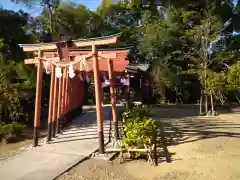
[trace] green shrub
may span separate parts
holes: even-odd
[[[24,127],[25,126],[21,124],[16,122],[12,122],[14,123],[8,124],[1,123],[0,126],[0,140],[5,139],[7,143],[9,143],[17,141],[20,137],[22,133],[22,131]]]
[[[126,103],[128,104],[125,104],[123,111],[123,116],[122,114],[123,120],[124,121],[129,121],[127,120],[138,116],[142,118],[143,117],[151,117],[150,111],[148,110],[147,106],[141,105],[135,105],[130,103]]]
[[[150,113],[149,112],[146,107],[142,106],[138,106],[128,105],[124,109],[123,115],[123,119],[124,129],[125,135],[122,140],[124,144],[127,148],[144,148],[144,145],[148,145],[147,146],[151,145],[153,136],[156,130],[156,126],[155,122],[152,118]],[[131,153],[132,157],[136,158],[140,156],[140,153]]]

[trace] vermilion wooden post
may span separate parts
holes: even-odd
[[[64,69],[63,72],[62,80],[61,89],[61,115],[63,115],[64,111],[63,110],[64,106],[63,102],[65,101],[63,101],[64,95]]]
[[[53,108],[52,121],[52,125],[53,129],[52,132],[52,136],[55,137],[56,135],[56,125],[57,113],[57,109],[58,105],[57,107],[58,103],[57,105],[58,99],[58,88],[59,90],[58,84],[58,80],[59,80],[54,73],[54,85],[53,100]],[[55,67],[54,68],[55,70]]]
[[[114,135],[115,139],[118,139],[119,138],[118,127],[117,112],[116,105],[116,101],[115,86],[113,78],[113,63],[111,59],[108,59],[108,70],[110,85],[110,93],[112,108],[112,114],[114,129]]]
[[[60,133],[60,121],[62,113],[61,109],[62,107],[62,102],[61,104],[62,100],[62,84],[63,78],[61,78],[63,77],[59,78],[58,89],[59,89],[58,92],[59,90],[58,95],[58,103],[57,118],[57,133]]]
[[[72,109],[72,79],[70,79],[69,92],[69,107],[71,111]]]
[[[67,107],[69,113],[70,110],[71,112],[71,104],[70,103],[71,99],[70,101],[71,95],[71,78],[69,78],[68,83],[68,94],[67,101],[67,105],[68,109]]]
[[[67,113],[69,108],[68,106],[68,102],[69,90],[69,82],[68,69],[67,71],[66,79],[65,92],[65,97],[64,101],[65,107],[65,113]]]
[[[100,74],[99,69],[98,58],[98,54],[96,48],[96,47],[93,43],[92,47],[93,61],[94,76],[95,90],[96,104],[96,108],[97,120],[98,129],[99,147],[99,154],[103,154],[104,152],[104,142],[103,125],[102,108],[102,104],[101,89]]]
[[[66,106],[65,104],[66,90],[66,82],[67,74],[67,70],[68,69],[64,68],[63,73],[63,82],[62,97],[62,106],[63,104],[62,112],[63,116],[66,112],[66,108],[65,110]]]
[[[72,110],[72,79],[69,79],[69,97],[68,102],[69,106],[69,110]]]
[[[51,141],[52,137],[52,122],[53,106],[53,102],[54,88],[55,74],[55,70],[54,65],[51,65],[51,76],[50,89],[49,104],[48,119],[48,134],[47,141]]]
[[[38,146],[39,131],[40,123],[41,106],[42,92],[42,85],[43,69],[43,65],[41,60],[39,58],[39,61],[37,65],[37,73],[36,88],[35,105],[34,123],[33,141],[33,145],[34,147]],[[44,52],[40,51],[39,50],[38,57],[42,57]]]

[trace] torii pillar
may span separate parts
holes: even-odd
[[[99,147],[99,154],[103,154],[104,152],[104,141],[103,128],[103,124],[102,107],[102,91],[100,79],[99,65],[98,60],[98,53],[95,45],[93,43],[92,47],[93,61],[94,77],[95,89],[96,105],[97,121],[98,127],[97,131],[98,129]]]
[[[113,77],[113,61],[110,59],[108,59],[108,70],[110,85],[110,93],[112,108],[112,115],[114,130],[114,136],[116,140],[119,138],[118,127],[117,108],[116,110],[116,100],[115,85]]]
[[[35,105],[34,123],[33,141],[33,145],[34,147],[38,146],[39,131],[40,125],[40,119],[41,109],[42,91],[42,87],[43,69],[43,64],[41,60],[39,59],[37,66],[37,77],[36,88]],[[42,57],[44,52],[40,51],[39,50],[38,57]]]

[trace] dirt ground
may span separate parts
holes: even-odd
[[[24,150],[20,150],[21,147],[24,147],[29,145],[32,144],[33,140],[33,125],[27,125],[31,127],[27,127],[23,129],[22,140],[16,143],[5,144],[4,142],[0,142],[0,161],[4,160],[17,154]],[[48,112],[48,108],[44,107],[42,109],[42,117],[40,127],[40,132],[39,137],[40,139],[46,136],[47,134],[47,127],[48,121],[47,116]]]
[[[6,159],[16,155],[25,150],[20,150],[20,148],[30,145],[33,142],[32,137],[33,133],[32,128],[25,128],[23,131],[23,133],[21,141],[15,143],[11,143],[7,144],[3,142],[5,141],[0,142],[0,161],[2,161]],[[46,131],[44,130],[42,130],[39,135],[40,139],[46,136]]]
[[[24,140],[26,141],[17,142],[19,143],[8,144],[0,143],[0,161],[4,160],[17,154],[20,152],[22,152],[18,149],[25,146],[31,143],[33,141],[31,140]]]
[[[161,109],[156,108],[157,109],[152,109],[157,121],[159,130],[158,135],[158,166],[155,167],[151,166],[143,160],[127,162],[120,164],[116,161],[112,162],[112,163],[101,160],[91,159],[80,164],[66,173],[60,176],[57,180],[131,180],[236,180],[240,179],[240,114],[228,114],[215,117],[196,117],[197,111],[182,108],[176,109],[161,108]]]

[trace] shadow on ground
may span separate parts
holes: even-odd
[[[211,138],[222,137],[240,138],[240,121],[239,117],[234,119],[227,119],[221,120],[216,117],[198,117],[198,108],[195,107],[179,108],[177,106],[173,106],[169,107],[165,106],[166,107],[153,108],[152,112],[157,122],[157,158],[156,163],[165,162],[171,163],[173,161],[175,153],[169,152],[168,147],[172,146],[176,146],[181,144],[190,143]]]
[[[96,109],[94,106],[85,106],[83,109],[83,114],[76,118],[72,121],[70,126],[69,126],[63,131],[62,132],[60,136],[59,136],[52,142],[50,143],[54,144],[66,142],[78,141],[83,140],[87,140],[98,139],[98,127]],[[106,141],[107,139],[109,142],[113,135],[113,129],[112,118],[111,107],[109,106],[106,106],[102,107],[103,129],[103,133]],[[118,107],[117,110],[120,111],[121,107]]]

